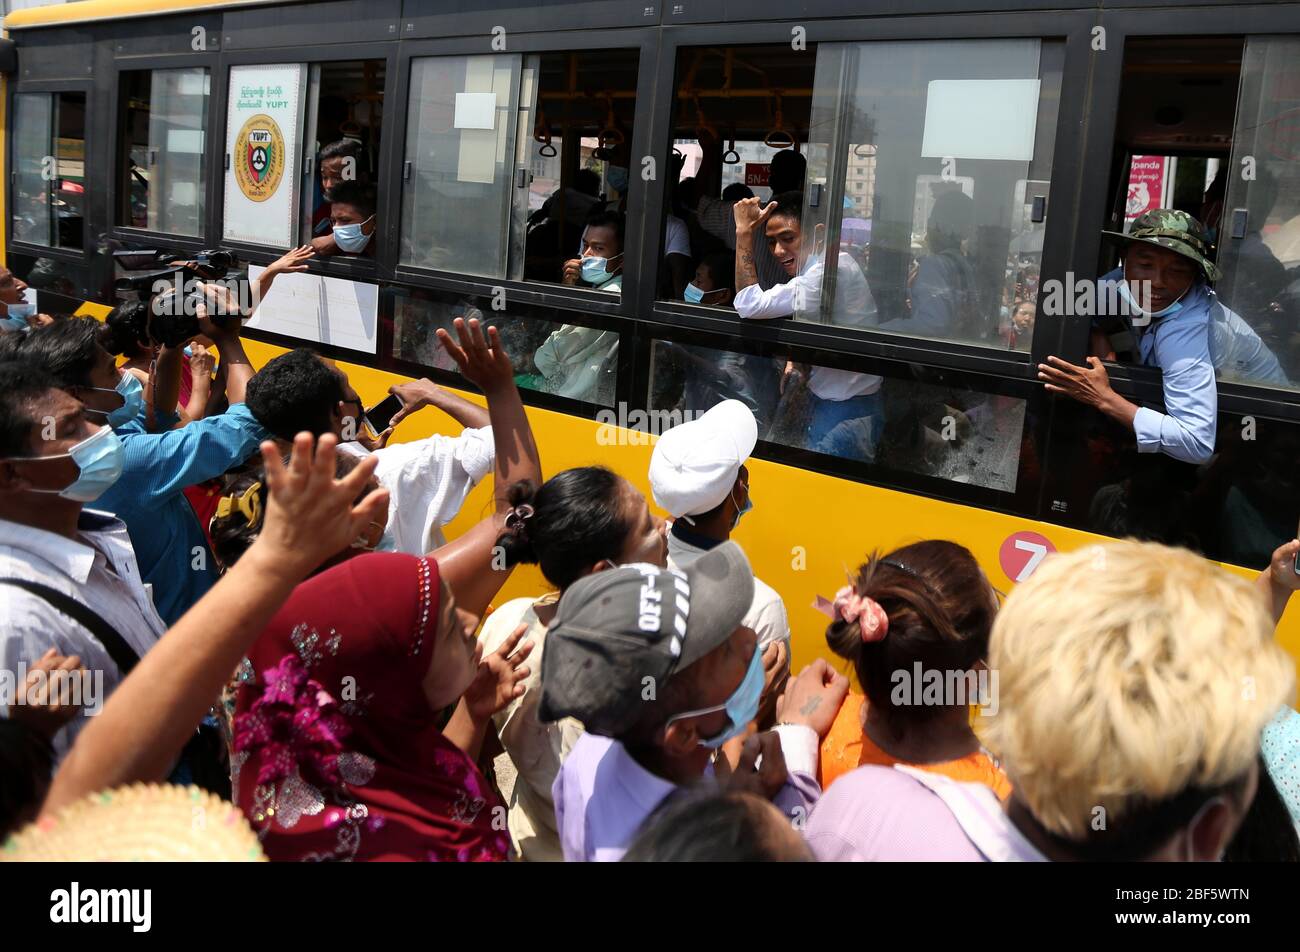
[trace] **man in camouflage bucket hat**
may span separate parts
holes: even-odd
[[[1183,210],[1155,209],[1136,218],[1128,233],[1103,231],[1104,236],[1123,243],[1121,266],[1100,278],[1095,297],[1091,351],[1087,366],[1074,365],[1052,355],[1037,368],[1047,390],[1086,403],[1134,431],[1139,452],[1163,452],[1182,461],[1198,464],[1210,460],[1215,448],[1217,413],[1216,370],[1224,379],[1287,386],[1288,382],[1276,358],[1245,321],[1219,301],[1209,284],[1222,276],[1210,257],[1213,248],[1202,224]],[[1113,391],[1102,359],[1116,359],[1101,319],[1119,320],[1132,334],[1139,363],[1162,370],[1164,411],[1136,405]]]

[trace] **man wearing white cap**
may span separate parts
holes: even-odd
[[[718,403],[695,420],[674,427],[659,438],[652,455],[649,476],[654,501],[674,518],[668,537],[669,566],[685,569],[703,554],[727,541],[742,516],[753,507],[749,492],[749,474],[744,464],[757,443],[757,424],[751,409],[737,399]],[[755,577],[753,599],[742,623],[757,633],[759,650],[764,652],[765,668],[773,657],[779,658],[779,670],[769,671],[770,683],[779,689],[766,692],[774,699],[788,674],[790,630],[785,606],[778,592]]]

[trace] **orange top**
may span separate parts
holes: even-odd
[[[982,750],[954,760],[934,763],[907,763],[886,753],[864,734],[862,727],[866,699],[863,695],[849,692],[828,734],[821,744],[818,779],[824,791],[839,776],[863,765],[891,766],[898,763],[948,776],[957,781],[982,783],[989,787],[1003,800],[1008,798],[1012,788],[1004,773],[994,760]]]

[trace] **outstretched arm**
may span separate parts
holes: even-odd
[[[468,611],[481,615],[510,574],[497,561],[494,550],[509,510],[508,491],[512,485],[525,480],[539,486],[543,475],[537,448],[518,390],[513,381],[513,367],[495,328],[488,328],[485,336],[477,320],[457,319],[454,324],[460,343],[453,342],[445,330],[438,329],[438,337],[467,379],[485,392],[495,446],[494,513],[455,540],[430,554],[438,561],[440,572],[455,592],[458,603]]]

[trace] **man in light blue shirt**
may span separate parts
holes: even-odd
[[[1095,318],[1120,318],[1134,335],[1139,364],[1161,369],[1165,412],[1138,406],[1112,391],[1101,358],[1115,359],[1107,338],[1094,328],[1092,353],[1085,368],[1051,356],[1039,367],[1039,376],[1049,392],[1060,393],[1093,407],[1134,430],[1139,452],[1162,452],[1182,461],[1198,464],[1210,460],[1215,448],[1217,413],[1216,371],[1223,379],[1284,387],[1290,385],[1278,362],[1249,325],[1219,301],[1207,283],[1219,279],[1220,271],[1208,258],[1210,246],[1205,230],[1197,220],[1181,210],[1157,209],[1135,219],[1129,233],[1107,232],[1102,233],[1125,243],[1122,267],[1105,275],[1098,284]]]

